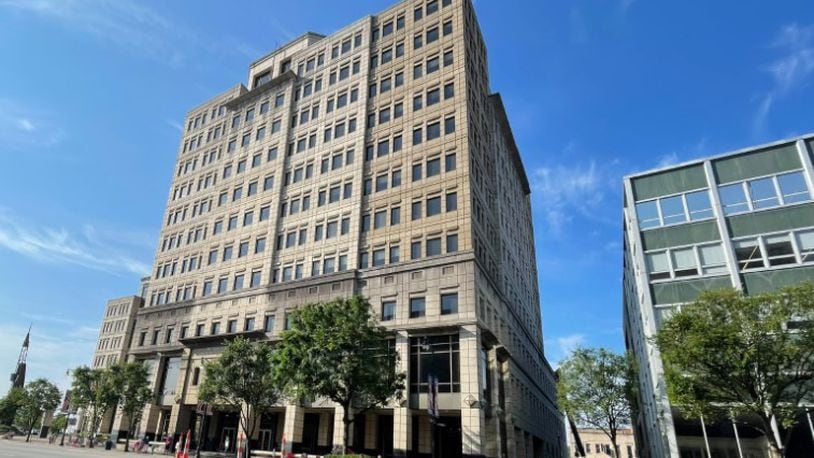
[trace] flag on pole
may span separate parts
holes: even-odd
[[[190,446],[191,436],[190,430],[188,430],[187,433],[182,458],[189,458],[189,450]],[[200,444],[198,444],[198,447],[200,447]],[[200,443],[200,438],[199,441]]]

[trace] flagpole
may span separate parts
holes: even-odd
[[[739,458],[743,458],[743,455],[740,441],[737,427],[736,422],[734,416],[730,414],[732,423],[738,451]]]

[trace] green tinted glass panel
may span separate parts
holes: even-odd
[[[657,284],[651,286],[653,301],[654,305],[680,303],[684,303],[693,301],[699,296],[702,291],[713,289],[731,288],[732,286],[729,275],[728,276],[717,277]]]
[[[649,250],[666,248],[674,246],[678,246],[720,240],[719,232],[715,221],[704,221],[700,222],[673,226],[657,229],[653,229],[642,232],[642,243],[645,251]]]
[[[813,163],[814,161],[814,139],[807,141],[808,153]]]
[[[707,187],[706,177],[703,169],[703,165],[700,164],[692,166],[663,172],[652,175],[632,179],[632,186],[635,200],[638,201],[681,192],[691,190]]]
[[[718,183],[723,184],[735,181],[801,168],[799,156],[795,143],[780,146],[717,160],[712,164]]]
[[[765,292],[769,292],[781,287],[795,285],[807,281],[814,281],[814,267],[800,267],[787,269],[748,273],[743,275],[746,290],[748,294],[757,294]]]
[[[738,237],[797,228],[806,227],[814,225],[814,204],[806,204],[795,206],[733,216],[727,218],[727,223],[732,237]]]

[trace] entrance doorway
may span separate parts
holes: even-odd
[[[305,413],[303,425],[302,444],[302,451],[312,453],[316,453],[318,444],[320,415],[317,413]]]
[[[224,427],[222,431],[220,443],[221,447],[224,452],[231,452],[235,450],[236,428],[232,427]]]

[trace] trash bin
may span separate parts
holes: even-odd
[[[112,450],[113,446],[113,441],[109,439],[105,442],[105,450]]]

